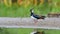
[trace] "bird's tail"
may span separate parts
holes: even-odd
[[[39,18],[44,19],[46,18],[46,16],[42,16]]]

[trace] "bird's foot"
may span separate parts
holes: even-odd
[[[39,25],[37,24],[39,23],[34,23],[35,26]]]

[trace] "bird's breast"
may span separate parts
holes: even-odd
[[[37,19],[32,16],[31,17],[33,19]]]

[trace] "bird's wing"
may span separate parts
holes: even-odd
[[[40,16],[35,14],[34,15],[35,18],[40,18]]]

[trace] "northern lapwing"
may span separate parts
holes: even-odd
[[[30,9],[31,15],[30,13],[32,20],[33,18],[36,25],[39,19],[43,19],[44,21],[45,17],[46,16],[40,16],[35,14],[33,9],[34,8]]]

